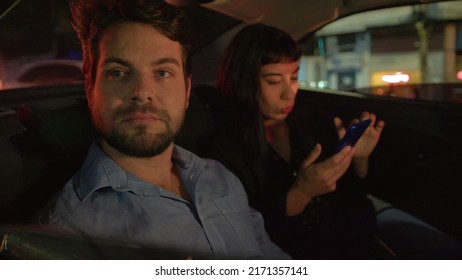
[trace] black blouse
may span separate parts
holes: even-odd
[[[207,156],[215,159],[221,162],[239,178],[247,191],[250,205],[264,215],[266,229],[273,241],[294,258],[303,259],[370,258],[374,250],[373,239],[375,228],[375,214],[373,206],[366,197],[366,188],[362,180],[357,179],[350,169],[337,184],[337,190],[332,193],[315,198],[307,206],[302,214],[290,217],[286,215],[286,194],[294,182],[300,165],[317,143],[322,145],[322,153],[318,161],[331,156],[338,141],[337,135],[332,118],[320,110],[311,109],[300,112],[294,111],[287,120],[290,134],[291,148],[291,154],[290,163],[284,160],[266,143],[268,151],[264,160],[252,158],[247,149],[239,145],[237,141],[233,141],[235,135],[229,135],[230,131],[224,130],[214,139]]]

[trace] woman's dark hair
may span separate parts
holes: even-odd
[[[174,6],[167,3],[163,0],[69,0],[73,26],[76,31],[81,42],[83,54],[83,71],[89,83],[93,83],[95,78],[96,62],[99,56],[98,49],[98,44],[105,29],[116,24],[125,22],[134,23],[141,23],[149,25],[160,32],[169,39],[180,43],[183,51],[183,59],[185,80],[191,73],[191,68],[190,55],[191,41],[190,22],[186,15],[180,10]]]
[[[224,111],[224,121],[228,120],[228,129],[232,129],[243,144],[253,152],[261,153],[262,144],[264,139],[262,122],[259,111],[259,103],[260,93],[259,78],[260,68],[269,63],[291,62],[299,60],[301,56],[301,49],[292,37],[285,32],[277,28],[259,23],[244,27],[231,41],[226,51],[219,69],[218,78],[218,88],[226,101],[227,108]]]

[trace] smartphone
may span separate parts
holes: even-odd
[[[353,147],[365,131],[370,124],[371,123],[371,119],[367,119],[360,122],[350,126],[347,130],[344,136],[340,141],[335,150],[334,154],[335,154],[342,150],[345,146],[349,145],[349,146]]]

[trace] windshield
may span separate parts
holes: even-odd
[[[314,34],[300,43],[306,54],[302,58],[300,81],[301,88],[321,88],[360,92],[368,95],[383,96],[416,100],[427,100],[462,103],[462,6],[460,1],[445,2],[398,7],[360,13],[343,18],[325,26]]]

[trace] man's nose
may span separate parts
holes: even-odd
[[[135,102],[139,102],[141,103],[148,102],[152,101],[154,94],[154,88],[153,84],[152,79],[151,77],[140,76],[135,80],[135,84],[134,89],[132,93],[131,100]]]

